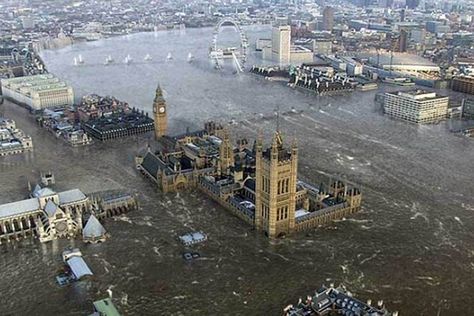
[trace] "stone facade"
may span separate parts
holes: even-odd
[[[167,135],[167,114],[166,103],[163,97],[162,88],[159,86],[157,86],[155,98],[153,104],[153,110],[155,126],[155,138],[158,139],[163,136]]]
[[[150,179],[164,192],[175,192],[190,188],[197,188],[232,213],[271,238],[280,237],[296,232],[310,229],[335,219],[340,219],[359,210],[362,196],[358,188],[338,180],[329,182],[327,186],[316,187],[298,180],[298,148],[295,140],[289,149],[284,146],[283,137],[279,130],[275,132],[270,147],[264,149],[262,137],[258,138],[250,149],[248,139],[240,139],[233,146],[228,130],[213,122],[207,122],[203,130],[190,132],[172,137],[162,134],[156,135],[158,139],[157,150],[152,150],[149,145],[145,152],[136,156],[135,161],[137,170]],[[154,104],[154,109],[164,103],[159,89]],[[154,117],[165,122],[166,118]],[[160,129],[159,123],[156,130]]]
[[[38,238],[42,243],[57,239],[66,238],[74,238],[81,235],[86,218],[94,215],[101,219],[119,215],[137,207],[136,199],[132,196],[123,194],[115,196],[103,197],[94,196],[90,198],[78,189],[71,190],[58,193],[49,188],[36,185],[32,191],[29,199],[0,205],[0,243],[8,242],[25,238]]]

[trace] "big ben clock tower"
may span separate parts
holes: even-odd
[[[155,139],[158,139],[163,136],[167,134],[167,114],[166,103],[164,99],[161,87],[158,85],[156,92],[155,98],[153,104],[154,121],[155,127]]]

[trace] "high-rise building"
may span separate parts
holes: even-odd
[[[158,85],[156,92],[155,98],[153,104],[154,121],[155,127],[155,138],[158,139],[166,135],[167,131],[167,119],[166,102],[164,99],[161,87]]]
[[[287,25],[285,26],[274,26],[272,29],[272,59],[280,64],[290,64],[291,35],[291,27]]]
[[[398,41],[398,51],[401,52],[406,52],[408,47],[408,31],[404,29],[401,29]]]
[[[415,90],[411,91],[407,91],[391,92],[385,93],[384,106],[384,113],[395,118],[415,123],[425,124],[430,123],[435,123],[445,119],[447,115],[448,103],[450,99],[446,96],[440,96],[433,92],[429,92],[421,90]]]
[[[326,6],[323,11],[323,29],[327,31],[332,31],[334,26],[334,9],[330,6]]]
[[[256,151],[256,184],[255,207],[255,225],[258,230],[262,230],[270,237],[277,237],[281,235],[286,235],[294,230],[295,224],[296,188],[297,173],[298,151],[296,144],[293,144],[290,150],[284,148],[281,134],[277,131],[273,138],[271,147],[263,151],[262,140],[257,140]]]

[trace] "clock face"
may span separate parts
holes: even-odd
[[[160,113],[164,113],[165,111],[165,107],[160,107],[159,110]]]
[[[66,231],[67,227],[66,223],[62,222],[60,222],[56,224],[56,230],[60,232],[62,232]]]

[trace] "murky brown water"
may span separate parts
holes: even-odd
[[[391,310],[399,310],[402,315],[465,315],[474,286],[474,146],[472,140],[457,137],[447,131],[449,123],[420,127],[391,120],[383,116],[373,102],[375,92],[356,92],[345,96],[319,97],[261,80],[247,74],[234,75],[230,68],[218,73],[211,67],[206,56],[212,29],[202,29],[176,33],[141,34],[80,45],[43,54],[50,71],[71,82],[79,93],[90,92],[113,95],[149,112],[158,79],[164,88],[169,105],[171,132],[182,132],[189,126],[194,129],[208,119],[237,120],[232,132],[253,137],[261,126],[268,137],[275,126],[275,121],[261,119],[259,115],[269,116],[279,104],[283,112],[295,106],[302,114],[283,115],[282,130],[289,137],[298,137],[300,147],[300,177],[319,184],[326,174],[338,174],[361,183],[365,196],[363,210],[352,218],[303,234],[282,240],[271,241],[255,233],[248,226],[196,192],[163,195],[134,170],[133,157],[151,139],[152,135],[73,149],[37,127],[24,110],[8,103],[4,105],[6,115],[16,120],[18,126],[34,136],[35,151],[31,154],[0,159],[0,203],[21,199],[26,195],[26,176],[33,180],[40,171],[51,170],[56,174],[58,190],[78,187],[87,193],[107,189],[124,189],[140,195],[141,209],[105,225],[113,237],[104,244],[90,246],[75,240],[96,275],[92,280],[61,289],[54,283],[54,276],[61,266],[60,253],[69,241],[60,241],[43,245],[35,241],[1,247],[0,270],[1,315],[84,315],[90,311],[91,301],[106,296],[106,289],[113,286],[114,300],[124,315],[280,315],[281,308],[325,283],[342,282],[361,299],[383,299]],[[177,235],[191,229],[202,230],[209,234],[209,241],[195,248],[204,256],[202,260],[186,264],[180,256],[184,248],[176,241]],[[136,60],[136,64],[103,66],[104,57],[110,53],[118,61],[129,52]],[[80,52],[88,65],[73,68],[71,61]],[[253,28],[250,33],[251,39],[266,33],[265,29]],[[148,52],[155,58],[153,63],[138,63]],[[196,63],[189,64],[184,61],[190,50],[196,57]],[[175,58],[170,62],[164,61],[169,50]]]

